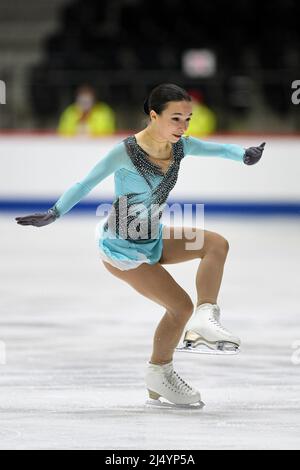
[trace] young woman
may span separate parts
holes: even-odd
[[[173,227],[169,227],[169,236],[163,236],[163,225],[160,221],[164,205],[170,192],[176,183],[182,159],[188,156],[213,156],[226,158],[250,165],[259,162],[265,144],[245,149],[237,145],[206,142],[184,135],[192,115],[191,99],[185,90],[174,84],[161,84],[153,89],[144,104],[145,113],[149,116],[149,123],[144,130],[128,137],[113,147],[109,153],[101,159],[85,178],[71,186],[46,213],[30,215],[16,218],[18,224],[41,227],[53,222],[66,213],[108,175],[114,173],[116,197],[111,211],[104,222],[100,224],[98,242],[100,256],[106,269],[113,275],[127,283],[139,293],[163,307],[165,312],[155,331],[151,358],[147,365],[146,384],[150,398],[156,400],[161,396],[175,404],[194,404],[201,401],[200,393],[184,381],[173,369],[173,353],[189,319],[189,326],[185,336],[187,340],[206,344],[217,348],[219,343],[223,342],[239,346],[240,340],[219,323],[220,311],[217,300],[229,246],[227,240],[219,234],[212,231],[190,228],[197,240],[204,234],[204,242],[194,249],[186,249],[186,244],[192,242],[184,227],[180,228],[182,234],[179,238]],[[201,260],[196,274],[197,304],[193,317],[194,306],[192,300],[162,265],[182,262],[193,259]]]

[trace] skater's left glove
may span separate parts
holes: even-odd
[[[256,164],[260,159],[264,150],[265,142],[263,142],[260,146],[254,147],[250,147],[245,150],[245,153],[243,157],[243,160],[245,164],[250,165]]]

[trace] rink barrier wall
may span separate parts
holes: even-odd
[[[204,138],[207,140],[213,139],[215,137],[224,137],[228,136],[233,137],[255,137],[262,138],[260,137],[271,138],[300,138],[300,132],[270,132],[244,131],[236,132],[238,131],[223,131],[219,132],[216,132]],[[54,130],[45,130],[23,129],[12,130],[8,129],[0,130],[0,136],[26,137],[26,136],[30,137],[34,136],[38,137],[42,137],[46,136],[55,137],[59,134]],[[124,136],[124,138],[131,134],[139,132],[141,130],[120,130],[116,132],[113,136],[121,137]],[[101,139],[103,137],[92,137],[93,140]]]
[[[300,216],[300,187],[299,183],[300,167],[300,134],[278,134],[274,135],[253,133],[223,133],[213,135],[203,139],[223,143],[235,143],[245,147],[258,144],[262,141],[268,142],[263,158],[257,165],[247,166],[240,163],[223,159],[191,157],[183,160],[176,185],[169,197],[168,204],[205,204],[205,214],[234,215],[246,216],[253,215],[287,215]],[[45,211],[54,204],[64,191],[83,178],[100,159],[117,143],[133,131],[118,134],[110,137],[93,139],[85,138],[61,138],[51,131],[26,131],[19,133],[8,131],[0,131],[0,159],[1,163],[0,182],[0,213],[38,212]],[[69,214],[76,215],[95,212],[100,203],[111,204],[114,198],[114,174],[106,178],[93,190],[94,194],[88,195],[71,210]]]

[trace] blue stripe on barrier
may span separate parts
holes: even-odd
[[[267,202],[263,201],[228,201],[224,202],[209,200],[199,201],[183,200],[167,200],[170,206],[175,203],[180,204],[181,208],[185,204],[192,204],[193,213],[195,214],[196,204],[204,204],[205,215],[241,215],[246,216],[253,215],[257,216],[262,215],[278,215],[283,216],[285,215],[300,216],[300,201],[292,201],[288,202],[272,201]],[[0,212],[6,212],[19,214],[21,212],[42,212],[47,210],[58,200],[34,199],[0,199]],[[101,204],[111,204],[113,200],[94,201],[79,202],[68,214],[91,213],[95,213],[97,208]]]

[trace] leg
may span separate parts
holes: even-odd
[[[204,239],[202,246],[190,250],[186,249],[187,243],[191,243],[191,238],[187,238],[187,228],[181,227],[180,238],[174,238],[175,232],[174,227],[170,227],[170,237],[163,240],[163,249],[162,256],[160,260],[160,264],[169,264],[178,263],[194,259],[201,259],[197,272],[196,279],[197,297],[197,306],[203,303],[217,303],[217,299],[222,279],[224,266],[229,248],[227,240],[217,233],[205,230],[190,228],[190,230],[196,231],[198,240]]]
[[[229,246],[227,241],[223,237],[216,233],[204,230],[201,230],[197,237],[200,241],[203,234],[204,241],[200,249],[200,243],[195,244],[196,250],[187,250],[185,243],[191,239],[185,235],[186,231],[182,230],[181,238],[174,239],[174,229],[170,231],[170,238],[165,240],[163,251],[160,263],[176,263],[196,258],[201,258],[196,277],[196,284],[198,296],[197,307],[205,303],[212,304],[216,304],[222,278],[224,265],[228,251]],[[222,350],[228,349],[232,353],[236,352],[240,344],[240,339],[227,330],[219,323],[220,313],[219,307],[215,305],[205,305],[196,311],[188,325],[188,329],[185,335],[186,348],[191,344],[193,349],[204,345],[211,349],[218,350]]]
[[[155,332],[151,362],[154,364],[166,364],[172,360],[174,350],[178,343],[188,320],[193,312],[193,303],[189,296],[179,285],[168,272],[167,270],[158,263],[151,265],[145,263],[141,264],[138,268],[125,271],[119,270],[103,260],[103,263],[110,273],[126,282],[138,292],[151,300],[164,307],[166,311]]]

